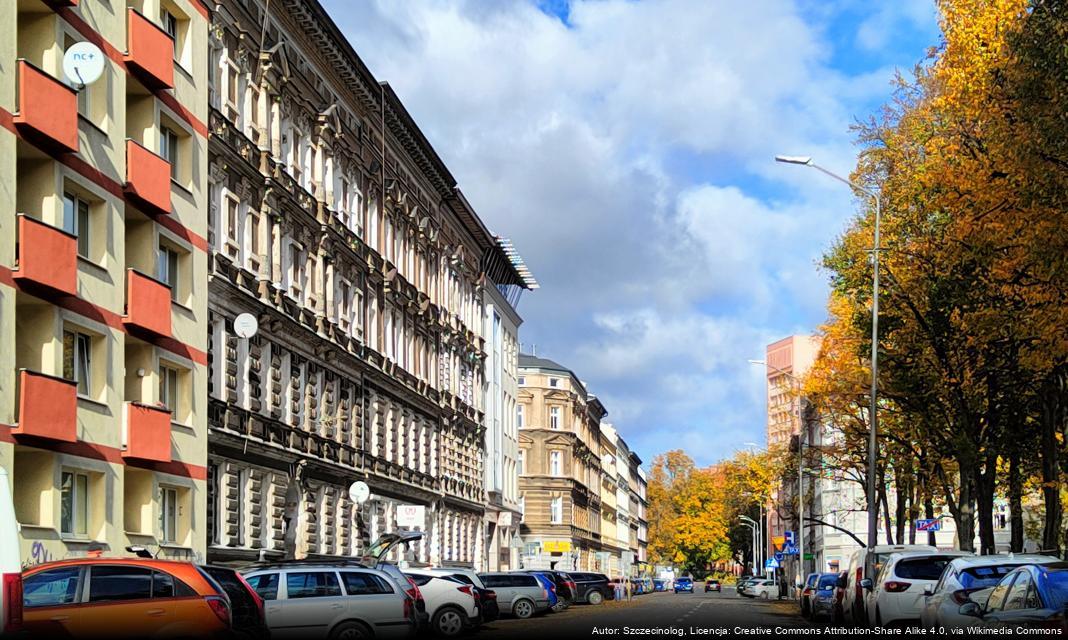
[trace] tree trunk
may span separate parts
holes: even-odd
[[[991,453],[986,456],[985,463],[975,466],[975,478],[976,496],[980,543],[980,554],[985,555],[995,554],[995,541],[993,525],[994,495],[996,476],[996,454]]]
[[[886,540],[886,544],[895,544],[893,536],[892,525],[888,503],[888,498],[885,483],[879,492],[879,500],[880,500],[883,512]]]
[[[924,499],[924,511],[926,519],[933,519],[935,515],[933,499],[929,493]],[[931,546],[936,546],[936,533],[933,531],[927,531],[927,544]]]
[[[1023,481],[1020,466],[1020,452],[1015,447],[1010,456],[1008,490],[1011,532],[1010,537],[1010,552],[1019,553],[1023,552],[1024,536],[1024,526],[1022,506]]]
[[[904,539],[905,523],[909,497],[911,493],[909,478],[904,477],[905,471],[901,470],[896,473],[898,490],[895,503],[895,538],[900,544]]]
[[[975,513],[974,474],[963,472],[959,474],[960,480],[958,507],[957,512],[954,516],[957,530],[959,548],[964,551],[975,551]],[[962,470],[969,467],[965,464],[961,464]]]
[[[1054,378],[1044,385],[1041,401],[1040,425],[1041,431],[1041,445],[1040,450],[1043,486],[1042,490],[1045,512],[1042,547],[1042,551],[1060,553],[1060,542],[1063,514],[1060,498],[1060,444],[1057,440],[1057,434],[1061,426],[1060,415],[1062,411],[1059,381]]]

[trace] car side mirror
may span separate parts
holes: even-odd
[[[969,601],[960,606],[959,611],[960,615],[978,618],[982,618],[982,610],[977,603]]]
[[[873,580],[866,578],[860,581],[860,585],[863,589],[868,590],[873,590]]]
[[[931,585],[926,585],[923,592],[924,596],[930,596],[934,594],[934,587]]]

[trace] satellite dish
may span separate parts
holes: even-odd
[[[367,501],[370,495],[370,490],[367,484],[362,481],[354,481],[349,487],[348,493],[351,500],[357,504],[361,504]]]
[[[71,83],[83,86],[93,83],[103,74],[106,58],[100,48],[90,42],[83,41],[74,44],[65,50],[62,64],[64,75]]]
[[[256,334],[258,330],[258,322],[255,316],[249,313],[241,313],[234,319],[234,330],[236,335],[241,338],[246,339],[250,338]]]

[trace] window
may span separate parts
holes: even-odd
[[[1027,608],[1028,600],[1028,593],[1031,588],[1031,580],[1029,575],[1025,573],[1020,573],[1009,590],[1004,605],[1003,610],[1007,611],[1016,610],[1022,610]]]
[[[259,133],[262,125],[259,108],[261,97],[261,92],[258,87],[252,86],[249,91],[249,99],[246,107],[248,115],[249,128],[254,141],[259,142]]]
[[[562,524],[563,518],[563,501],[562,497],[556,497],[551,499],[550,506],[550,520],[551,524]]]
[[[341,281],[338,286],[337,303],[338,323],[343,330],[349,330],[351,314],[350,304],[351,294],[351,288],[347,282]]]
[[[249,233],[250,240],[249,245],[249,265],[254,271],[258,271],[260,267],[261,256],[263,255],[262,220],[260,213],[257,211],[249,211],[248,215]]]
[[[23,579],[23,606],[29,608],[72,604],[76,602],[79,577],[81,568],[76,566],[43,571]]]
[[[163,543],[175,543],[177,540],[178,499],[177,490],[173,488],[160,487],[160,536]]]
[[[103,566],[95,565],[90,568],[89,591],[88,602],[134,600],[151,598],[152,588],[152,571],[146,568],[131,566]]]
[[[89,480],[87,474],[69,471],[63,471],[61,477],[61,534],[78,537],[88,537],[88,522],[89,498],[88,494]]]
[[[227,117],[236,124],[240,119],[240,75],[238,67],[231,60],[227,58],[224,63],[225,67],[224,77],[226,82],[224,111]]]
[[[160,131],[160,151],[159,155],[170,163],[170,175],[173,180],[178,180],[181,168],[179,162],[179,137],[177,133],[169,127],[161,126]]]
[[[178,60],[179,56],[178,29],[178,18],[165,9],[160,9],[160,20],[163,30],[173,39],[173,55],[175,60]]]
[[[301,150],[303,134],[297,128],[293,127],[290,131],[290,148],[289,167],[291,175],[298,184],[303,184],[302,179],[302,165]]]
[[[560,420],[561,410],[559,406],[551,406],[550,409],[550,428],[555,430],[559,430],[561,428],[560,424]]]
[[[237,258],[239,253],[240,211],[240,201],[230,193],[226,193],[223,198],[223,209],[226,228],[225,230],[226,246],[225,250],[227,255],[232,258]]]
[[[179,374],[178,370],[161,363],[159,367],[159,403],[170,409],[172,415],[172,419],[176,419],[179,400]]]
[[[517,475],[523,475],[525,467],[525,449],[520,449],[518,453],[517,464]]]
[[[550,451],[550,475],[555,476],[562,476],[562,455],[560,451]]]
[[[90,254],[90,204],[73,193],[65,192],[63,202],[64,206],[63,213],[63,229],[69,233],[77,237],[77,251],[79,256],[88,258]]]
[[[341,589],[336,576],[333,572],[291,572],[286,575],[287,599],[340,596]]]
[[[988,598],[985,611],[994,611],[1001,610],[1014,577],[1010,575],[995,587]]]
[[[289,270],[290,280],[290,294],[299,300],[302,299],[306,261],[303,250],[298,244],[292,243],[290,250],[290,266]]]
[[[524,405],[517,405],[517,425],[520,429],[524,427]]]
[[[170,296],[173,301],[179,301],[179,271],[180,257],[178,252],[167,246],[160,244],[159,249],[157,267],[157,279],[170,287]]]
[[[523,376],[519,376],[517,380],[517,382],[519,386],[523,386],[526,384],[525,377]]]
[[[349,595],[373,595],[394,593],[393,589],[377,576],[368,573],[346,572],[341,573],[346,593]]]
[[[559,386],[559,378],[551,377],[549,379],[549,386],[552,388],[558,388]]]
[[[273,600],[277,599],[277,595],[279,579],[279,573],[269,573],[252,576],[246,576],[245,579],[256,593],[264,600]]]
[[[91,363],[92,337],[83,333],[66,329],[63,333],[63,378],[77,382],[77,393],[82,396],[90,396],[92,391],[91,380]]]

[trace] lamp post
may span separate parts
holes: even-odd
[[[877,542],[877,519],[878,515],[876,493],[877,426],[877,395],[878,345],[879,271],[881,199],[879,192],[868,189],[813,163],[811,157],[786,156],[780,155],[774,159],[778,162],[811,167],[849,186],[853,191],[870,197],[874,203],[873,276],[872,326],[871,349],[871,377],[869,415],[870,430],[869,434],[867,476],[868,526],[867,545],[870,552]]]
[[[742,523],[751,528],[753,535],[753,574],[754,578],[757,574],[757,536],[758,536],[756,523],[746,516],[741,516],[739,519]]]
[[[802,418],[801,405],[804,397],[801,391],[801,384],[796,376],[762,360],[749,360],[750,364],[765,366],[789,378],[797,387],[798,395],[795,413],[798,423],[798,527],[797,538],[799,578],[804,581],[804,518],[803,514],[804,504],[804,464],[803,455],[805,428]]]
[[[762,559],[767,556],[768,548],[766,541],[770,536],[770,531],[767,537],[765,535],[765,523],[763,506],[764,502],[758,499],[758,517],[757,522],[759,529],[760,551],[760,555]],[[752,450],[758,451],[762,450],[757,443],[751,442],[746,442],[742,444]]]

